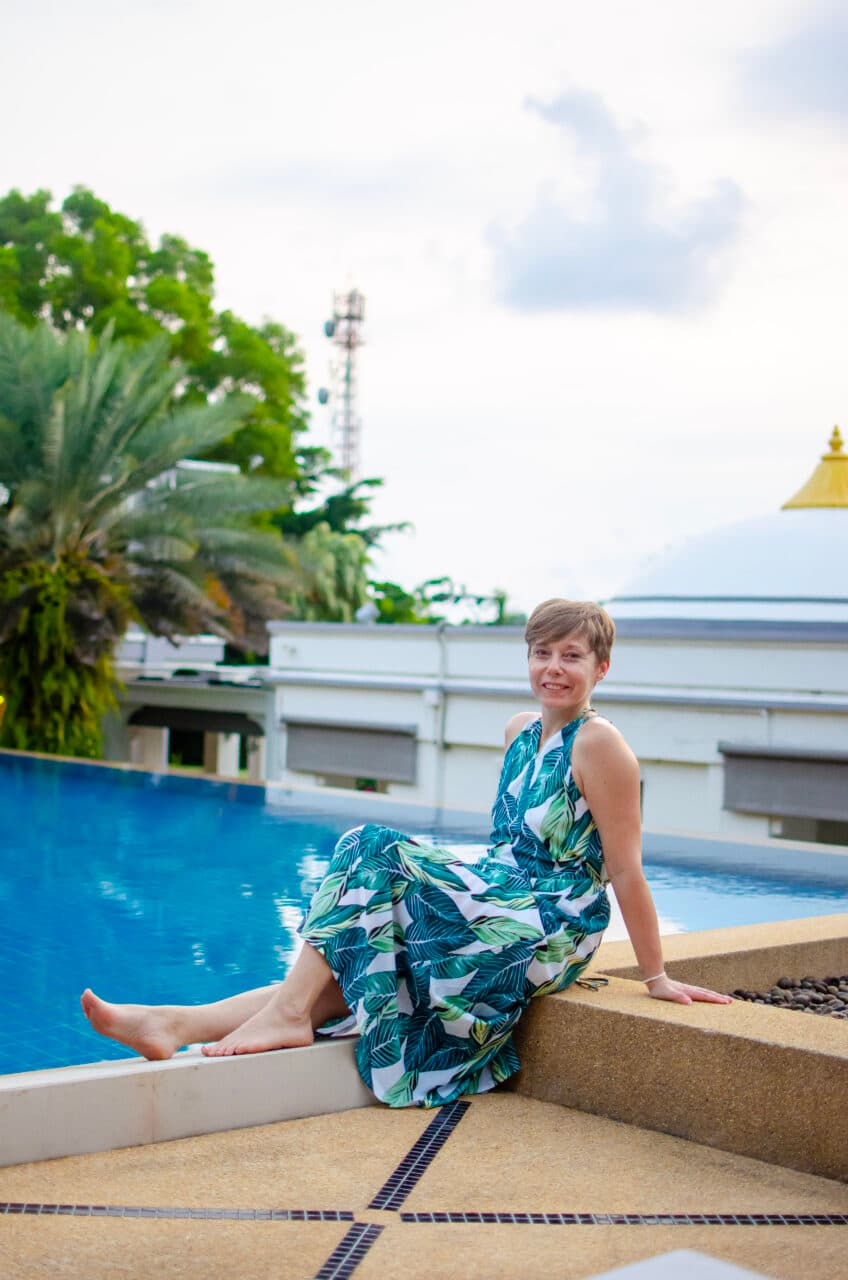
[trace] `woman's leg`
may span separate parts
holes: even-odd
[[[126,1045],[150,1060],[170,1058],[181,1045],[217,1039],[238,1027],[264,1006],[271,998],[277,988],[273,985],[256,989],[213,1003],[197,1006],[114,1004],[104,1001],[87,989],[80,998],[83,1011],[96,1032]]]
[[[81,998],[82,1008],[95,1030],[126,1045],[150,1060],[170,1058],[182,1044],[222,1040],[209,1051],[215,1056],[243,1052],[258,1052],[260,1048],[228,1046],[222,1039],[244,1027],[248,1034],[238,1042],[273,1039],[279,1043],[263,1044],[261,1048],[274,1048],[311,1043],[314,1030],[333,1018],[345,1016],[349,1011],[341,992],[322,956],[306,943],[285,982],[252,990],[214,1003],[197,1006],[114,1004],[101,1000],[88,989]],[[265,1026],[245,1027],[273,1001],[275,1006]]]
[[[299,956],[285,980],[273,988],[270,998],[240,1025],[213,1045],[204,1047],[203,1052],[208,1056],[227,1056],[311,1044],[314,1038],[314,1029],[332,1018],[344,1016],[350,1012],[340,988],[323,956],[308,943],[304,944]]]

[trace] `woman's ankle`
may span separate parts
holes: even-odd
[[[273,999],[279,1013],[284,1015],[286,1019],[298,1023],[310,1023],[312,1011],[316,1001],[304,999],[299,993],[292,993],[284,990],[284,983]]]

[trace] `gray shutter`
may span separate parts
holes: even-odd
[[[724,772],[724,809],[776,816],[801,817],[848,821],[848,753],[785,747],[758,748],[719,743],[719,749],[725,757]]]
[[[416,782],[417,752],[416,729],[410,726],[375,725],[289,720],[286,724],[286,764],[289,769],[319,774],[371,778],[378,780],[411,783]]]

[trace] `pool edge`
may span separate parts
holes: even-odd
[[[229,1058],[206,1058],[197,1052],[186,1052],[164,1062],[126,1059],[0,1076],[0,1166],[10,1165],[145,1144],[347,1110],[375,1104],[375,1098],[359,1077],[354,1056],[355,1038],[322,1041],[311,1046]]]
[[[841,1099],[848,1082],[848,1024],[755,1005],[683,1007],[648,999],[635,977],[629,942],[604,943],[591,969],[613,976],[608,992],[570,991],[535,1002],[518,1029],[523,1069],[512,1085],[518,1093],[591,1112],[826,1177],[848,1179],[848,1118]],[[0,1077],[0,1166],[161,1141],[374,1105],[375,1099],[357,1074],[353,1038],[318,1042],[314,1046],[225,1059],[205,1059],[195,1050],[163,1062],[126,1059]],[[663,939],[669,967],[680,979],[726,988],[775,978],[774,965],[808,964],[810,973],[848,959],[848,913],[767,924],[671,935]],[[577,1035],[593,1060],[611,1063],[620,1082],[616,1091],[599,1082],[596,1070],[575,1072],[570,1049]],[[672,1117],[668,1100],[688,1090],[691,1105]],[[665,1064],[661,1077],[649,1085],[644,1072],[651,1060]],[[790,1097],[797,1115],[781,1119],[780,1098]],[[697,1097],[711,1099],[711,1119],[698,1115]],[[719,982],[718,965],[736,981]]]

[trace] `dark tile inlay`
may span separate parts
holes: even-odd
[[[442,1107],[428,1126],[369,1204],[368,1208],[388,1210],[398,1209],[458,1124],[470,1106],[468,1102],[459,1100]]]
[[[827,1226],[835,1225],[848,1226],[848,1214],[673,1214],[590,1213],[466,1212],[401,1212],[399,1216],[402,1222],[423,1223],[538,1225],[651,1225],[694,1226],[709,1225],[732,1226],[787,1226],[804,1225]]]
[[[0,1202],[0,1213],[46,1215],[56,1214],[73,1216],[135,1218],[221,1220],[246,1221],[337,1221],[354,1222],[353,1211],[335,1210],[188,1208],[182,1207],[115,1206],[75,1204]]]
[[[382,1232],[383,1227],[378,1225],[357,1223],[349,1229],[341,1241],[315,1275],[314,1280],[346,1280],[352,1273]]]
[[[0,1202],[0,1214],[85,1216],[89,1217],[247,1221],[345,1222],[353,1224],[315,1276],[313,1280],[347,1280],[382,1233],[382,1225],[356,1222],[353,1211],[304,1209],[243,1209],[128,1206],[23,1202]],[[507,1225],[738,1226],[848,1226],[848,1214],[714,1213],[623,1213],[459,1212],[437,1211],[433,1212],[399,1212],[399,1220],[406,1223]],[[471,1105],[461,1100],[443,1106],[371,1201],[370,1209],[398,1210]]]

